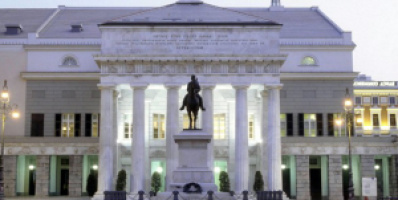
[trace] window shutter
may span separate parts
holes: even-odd
[[[62,124],[62,114],[55,114],[55,135],[56,137],[60,137],[61,136]]]
[[[31,117],[31,136],[36,136],[43,137],[44,135],[44,114],[32,114]]]
[[[87,137],[91,137],[92,133],[91,135],[92,127],[92,114],[85,114],[85,136]]]
[[[293,136],[293,114],[291,113],[287,113],[286,116],[287,128],[286,126],[287,130],[287,136]]]
[[[317,136],[322,136],[323,134],[323,120],[322,113],[317,113],[316,115],[317,131]]]
[[[299,113],[298,116],[298,124],[299,132],[299,136],[304,136],[304,115],[303,113]]]
[[[328,136],[334,136],[334,118],[332,113],[328,113]]]
[[[74,115],[75,119],[74,118],[75,125],[75,129],[74,131],[75,137],[80,137],[81,135],[81,114],[76,114]]]

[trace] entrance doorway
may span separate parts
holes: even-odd
[[[61,169],[61,174],[60,185],[61,183],[60,195],[63,196],[65,195],[66,197],[69,193],[69,169]]]
[[[312,200],[321,200],[322,198],[322,186],[321,169],[317,168],[313,168],[311,169],[310,170],[310,178],[311,186],[310,188]]]
[[[30,195],[34,196],[35,194],[35,184],[36,180],[35,182],[36,176],[36,170],[29,170],[29,195]]]

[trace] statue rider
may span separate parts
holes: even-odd
[[[195,93],[196,97],[198,97],[199,101],[199,106],[203,111],[207,110],[203,107],[203,102],[202,97],[198,94],[201,89],[198,81],[195,75],[191,75],[191,80],[187,85],[187,89],[188,93],[193,89],[193,90]],[[184,110],[184,107],[187,106],[187,101],[188,95],[187,93],[184,98],[182,108],[181,106],[180,110]]]

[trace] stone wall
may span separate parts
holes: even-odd
[[[83,156],[77,155],[71,155],[73,156],[69,156],[69,196],[81,196],[82,192],[82,162]]]
[[[297,181],[297,200],[309,200],[311,199],[310,190],[310,186],[309,167],[309,156],[296,155],[296,159]]]
[[[49,166],[50,156],[38,155],[36,159],[37,164],[36,169],[36,196],[48,196],[49,190]]]
[[[4,179],[5,189],[4,193],[6,197],[16,196],[16,188],[15,186],[16,184],[16,180],[17,160],[17,156],[4,156]]]
[[[375,164],[374,155],[361,155],[361,170],[362,178],[370,177],[374,177],[376,176],[374,166]],[[368,197],[368,200],[375,200],[378,198],[376,197]],[[364,200],[364,197],[363,198]]]
[[[343,199],[342,172],[341,165],[342,167],[342,159],[341,155],[329,155],[329,182],[329,200],[339,200]]]

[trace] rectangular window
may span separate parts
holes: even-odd
[[[280,114],[280,131],[281,137],[286,137],[287,135],[287,120],[286,117],[287,119],[286,115],[288,114]]]
[[[334,114],[330,113],[328,113],[328,136],[334,136],[335,127]]]
[[[299,136],[304,136],[304,115],[303,113],[299,113],[298,116],[298,124]]]
[[[304,114],[304,136],[307,137],[316,137],[317,133],[316,134],[317,129],[317,125],[316,114]]]
[[[396,114],[390,114],[390,127],[394,127],[395,128],[397,126],[396,121]]]
[[[317,136],[322,136],[323,134],[323,118],[321,113],[317,113],[319,114],[316,114],[316,122]]]
[[[215,114],[214,117],[214,139],[226,139],[225,118],[225,114]]]
[[[99,137],[99,128],[100,114],[95,114],[87,113],[89,114],[85,114],[85,136],[88,137]]]
[[[374,114],[372,115],[373,123],[373,127],[379,127],[379,119],[378,114]]]
[[[355,105],[361,105],[362,104],[362,100],[361,97],[355,97]]]
[[[391,105],[395,105],[395,101],[396,103],[395,98],[396,97],[389,97],[389,104]]]
[[[286,116],[286,126],[287,124],[286,128],[287,136],[293,136],[293,114],[291,113],[287,113]]]
[[[254,116],[252,113],[249,117],[248,122],[248,129],[249,139],[253,139],[255,138],[254,121]]]
[[[335,137],[339,137],[346,136],[346,131],[345,120],[341,114],[333,114],[334,131],[334,135]]]
[[[378,97],[373,97],[372,99],[373,101],[372,102],[373,104],[371,105],[378,105],[379,104],[378,101]]]
[[[153,114],[153,138],[156,139],[164,139],[165,137],[165,115],[163,114]]]
[[[363,119],[362,120],[362,115],[360,114],[355,114],[355,120],[356,118],[355,122],[355,126],[358,127],[362,127]]]
[[[55,114],[55,135],[56,137],[60,137],[61,136],[62,128],[62,114]]]
[[[44,136],[44,114],[32,114],[31,117],[31,136],[40,137]]]
[[[74,119],[74,114],[62,114],[62,126],[61,137],[74,137],[75,123],[74,124],[75,117]]]
[[[132,114],[124,114],[123,116],[123,120],[124,124],[123,122],[124,134],[124,138],[127,139],[132,138],[132,129],[133,131],[132,124]]]

